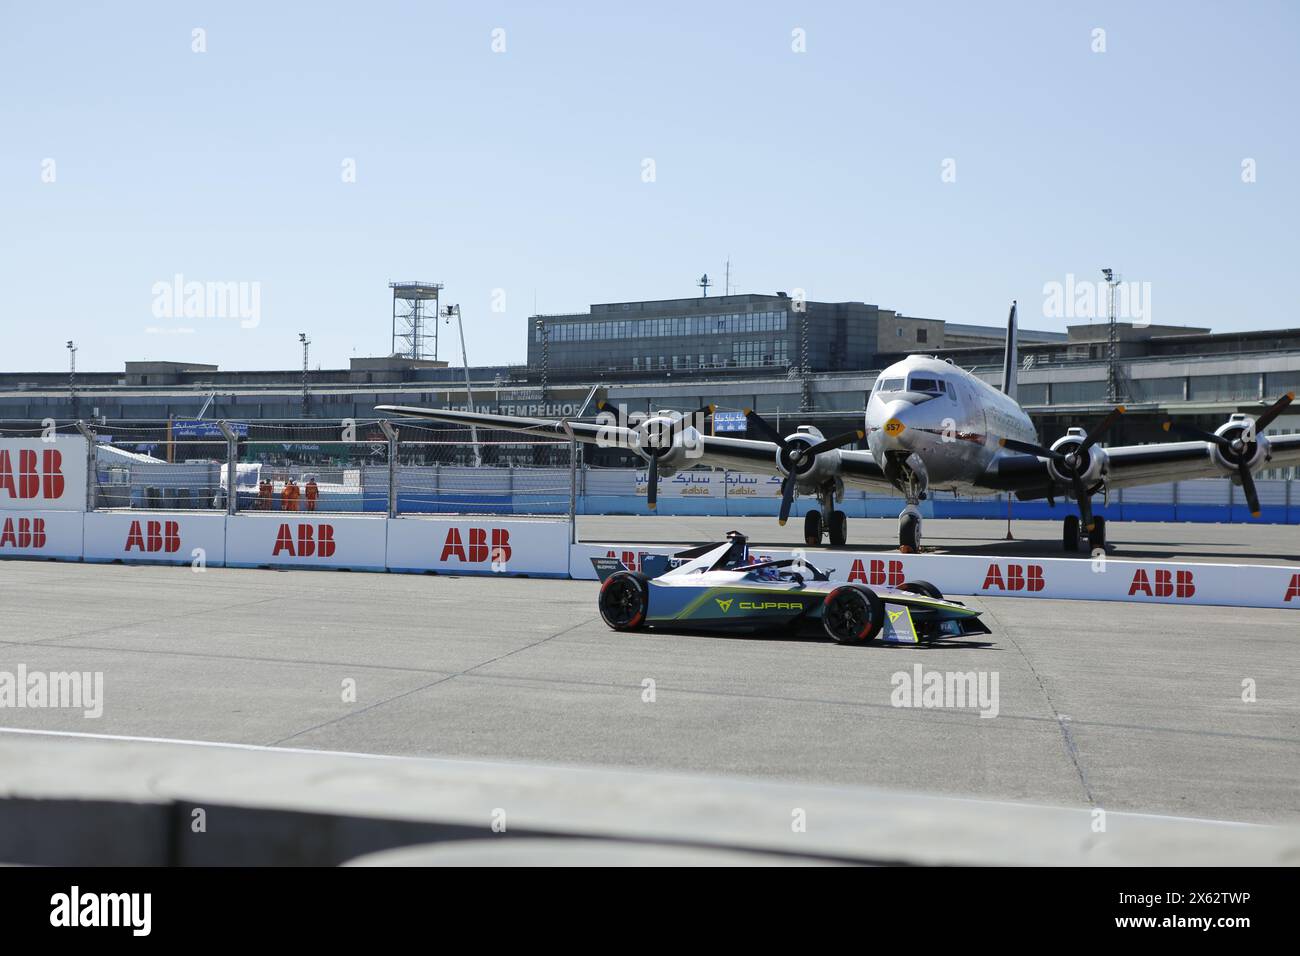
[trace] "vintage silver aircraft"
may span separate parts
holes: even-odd
[[[906,553],[920,550],[921,516],[918,504],[934,489],[972,496],[1009,492],[1024,500],[1061,497],[1075,501],[1078,513],[1063,518],[1064,550],[1077,552],[1085,538],[1090,550],[1105,546],[1105,519],[1092,513],[1091,496],[1109,489],[1225,474],[1242,486],[1252,513],[1258,517],[1260,508],[1252,474],[1265,466],[1300,464],[1300,434],[1266,437],[1264,431],[1294,399],[1294,392],[1283,396],[1254,418],[1237,412],[1212,433],[1166,421],[1164,429],[1191,440],[1104,448],[1098,443],[1125,409],[1120,405],[1090,429],[1074,426],[1049,446],[1041,445],[1030,419],[1016,399],[1016,303],[1011,304],[1001,389],[946,361],[914,354],[882,371],[866,399],[864,427],[828,439],[808,425],[784,436],[752,410],[745,409],[749,430],[764,439],[706,436],[704,422],[713,405],[690,415],[661,411],[636,422],[620,423],[613,410],[604,406],[597,422],[539,419],[419,407],[377,406],[379,412],[536,435],[546,435],[629,449],[648,464],[648,505],[656,507],[658,479],[698,465],[744,470],[772,470],[783,478],[779,522],[786,524],[796,494],[816,496],[819,507],[804,514],[804,538],[808,545],[847,543],[847,517],[836,506],[846,485],[901,494],[906,503],[899,516],[899,547]],[[845,447],[866,438],[866,450]]]

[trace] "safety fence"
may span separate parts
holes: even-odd
[[[648,509],[646,469],[584,467],[581,447],[565,441],[522,441],[502,433],[481,433],[479,443],[388,436],[360,437],[350,441],[288,442],[236,435],[228,442],[181,437],[163,445],[115,435],[70,436],[19,439],[0,437],[0,446],[27,447],[35,456],[79,442],[80,452],[57,454],[82,461],[81,482],[87,511],[205,511],[235,514],[255,513],[551,515],[670,515],[775,516],[779,508],[781,481],[777,474],[690,470],[660,477],[656,511]],[[1256,480],[1262,515],[1253,519],[1240,487],[1224,478],[1191,480],[1117,490],[1094,499],[1094,512],[1114,520],[1300,524],[1300,480]],[[1003,494],[968,498],[936,490],[920,505],[924,517],[1059,519],[1070,502],[1024,501]],[[899,497],[848,487],[836,505],[851,518],[896,517],[901,506]],[[796,499],[792,513],[797,517],[820,505],[807,496]]]

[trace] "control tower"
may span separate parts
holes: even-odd
[[[389,282],[393,292],[392,355],[417,360],[438,359],[439,296],[444,284],[418,281]]]

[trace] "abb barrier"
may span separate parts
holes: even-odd
[[[87,503],[87,440],[80,436],[52,436],[48,440],[37,438],[6,438],[0,441],[0,512],[19,510],[61,510],[84,511]]]
[[[838,581],[856,581],[872,586],[896,586],[910,580],[928,580],[946,594],[1178,604],[1289,608],[1300,609],[1300,567],[1135,561],[1101,557],[1012,559],[947,555],[907,555],[854,552],[755,548],[755,559],[786,559],[800,555]],[[614,544],[578,544],[571,547],[570,575],[576,579],[596,579],[591,557],[616,557],[635,571],[646,554],[670,555],[683,546],[633,546]]]
[[[226,540],[225,515],[181,513],[155,515],[151,514],[112,512],[88,512],[84,517],[84,560],[95,562],[121,561],[178,564],[191,564],[197,561],[218,566],[225,562]]]
[[[462,574],[522,574],[553,577],[568,577],[569,526],[566,522],[535,520],[474,520],[397,518],[388,521],[388,569],[394,571],[433,571]]]
[[[569,544],[566,522],[518,519],[396,518],[326,515],[223,515],[153,512],[0,511],[0,557],[100,561],[146,562],[239,567],[276,567],[545,576],[595,580],[591,556],[613,556],[637,570],[646,554],[672,554],[682,546],[634,546],[615,544]],[[928,580],[949,594],[1300,609],[1300,567],[1135,561],[1103,557],[1007,559],[950,555],[903,555],[868,552],[755,549],[756,556],[777,559],[802,557],[830,573],[832,580],[857,581],[873,586],[896,586],[908,580]]]

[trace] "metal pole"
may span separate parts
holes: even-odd
[[[578,443],[567,417],[560,422],[570,441],[570,449],[569,476],[570,482],[569,517],[570,544],[576,543],[576,505],[577,475],[576,468],[578,449]]]
[[[577,476],[576,468],[578,445],[576,439],[571,439],[570,446],[570,488],[569,511],[570,543],[576,543],[576,504]]]
[[[221,420],[217,424],[227,442],[226,484],[227,488],[226,515],[233,516],[237,514],[237,481],[238,435],[226,420]]]
[[[398,431],[388,420],[381,420],[379,424],[388,441],[388,517],[393,518],[397,517],[398,464],[397,460],[398,442]]]
[[[449,317],[453,310],[457,319],[465,377],[468,411],[473,412],[475,410],[471,387],[471,382],[461,316],[461,307],[456,304],[446,307],[446,313]],[[474,464],[476,468],[482,466],[481,453],[478,441],[476,425],[471,424],[471,432]]]
[[[301,405],[301,414],[303,418],[307,418],[309,413],[308,376],[309,372],[309,349],[310,341],[305,332],[299,334],[299,338],[303,348],[302,394]]]
[[[96,492],[98,479],[97,470],[97,440],[96,433],[82,421],[78,420],[76,426],[79,432],[87,440],[87,474],[86,511],[94,511],[96,506]]]

